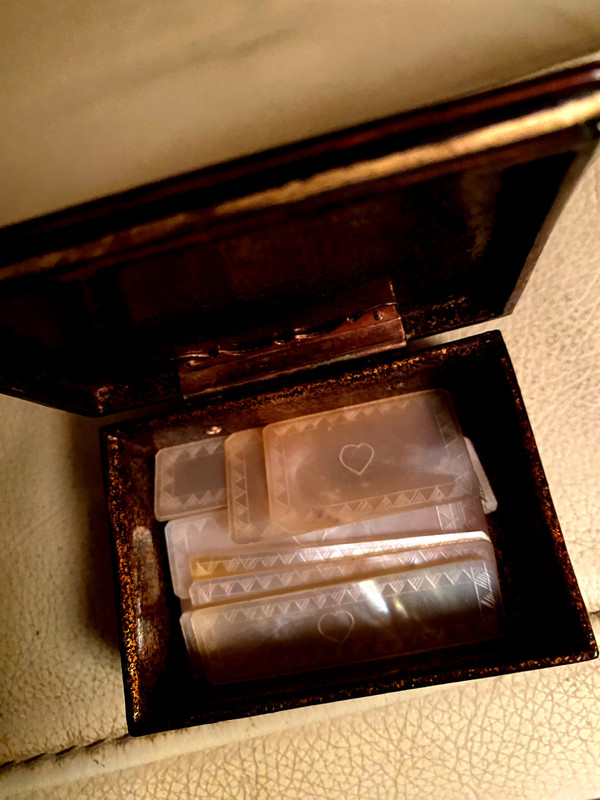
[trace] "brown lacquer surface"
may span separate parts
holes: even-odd
[[[511,309],[556,214],[595,145],[600,114],[599,67],[592,65],[348,130],[173,179],[11,227],[0,232],[0,390],[90,414],[108,413],[180,396],[178,353],[185,347],[211,354],[230,348],[254,348],[357,315],[374,305],[372,285],[391,281],[408,340],[501,315]]]
[[[210,400],[190,402],[185,410],[108,427],[103,435],[110,518],[112,529],[128,718],[131,732],[137,734],[376,693],[592,659],[598,653],[565,547],[516,380],[500,334],[490,333],[423,351],[410,352],[395,360],[388,354],[353,363],[322,368],[298,383],[283,379],[263,386],[262,393],[226,393]],[[327,670],[219,686],[191,676],[179,627],[179,604],[170,585],[163,524],[156,521],[153,514],[154,454],[160,448],[207,436],[210,429],[225,434],[295,416],[427,388],[442,388],[450,392],[463,432],[473,440],[498,499],[498,510],[487,518],[497,557],[507,623],[505,635],[492,641]]]

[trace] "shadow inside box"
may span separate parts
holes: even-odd
[[[73,468],[71,477],[76,495],[87,511],[82,536],[85,540],[83,561],[80,565],[83,590],[82,607],[87,608],[88,622],[91,629],[112,648],[119,650],[118,620],[115,602],[115,584],[112,560],[100,442],[100,430],[108,422],[106,418],[92,418],[68,413],[70,455]],[[126,421],[142,414],[153,413],[158,410],[167,411],[172,408],[173,402],[167,402],[145,408],[142,412],[136,409],[110,417],[110,422]]]

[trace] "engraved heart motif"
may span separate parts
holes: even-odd
[[[341,448],[339,459],[342,465],[347,469],[357,475],[362,475],[370,465],[374,457],[374,450],[372,446],[366,443],[361,443],[357,444],[348,444]]]
[[[341,610],[336,612],[328,612],[322,615],[318,622],[318,629],[323,637],[338,644],[344,644],[350,635],[354,627],[355,623],[353,615],[347,611]]]

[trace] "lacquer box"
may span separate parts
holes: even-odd
[[[106,426],[102,436],[127,712],[131,734],[140,734],[351,697],[587,660],[598,653],[564,544],[518,385],[500,333],[488,333],[427,348],[419,339],[510,313],[566,197],[593,153],[600,131],[600,67],[590,65],[374,123],[173,179],[6,228],[0,234],[1,391],[84,414],[107,415],[138,409],[137,417]],[[155,456],[163,448],[233,433],[327,410],[430,389],[448,392],[465,435],[473,442],[496,497],[498,507],[486,518],[496,557],[505,618],[504,635],[485,641],[365,662],[218,685],[194,674],[186,655],[167,558],[164,523],[155,517]],[[164,409],[144,414],[142,408],[161,403]]]

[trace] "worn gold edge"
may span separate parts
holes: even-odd
[[[293,202],[319,194],[352,186],[362,182],[388,177],[395,174],[470,155],[480,151],[505,146],[541,136],[582,123],[600,114],[600,92],[583,99],[573,101],[553,109],[535,112],[527,116],[498,123],[468,133],[455,136],[444,141],[416,147],[389,155],[364,161],[345,167],[328,170],[304,180],[292,181],[283,186],[267,190],[223,203],[215,207],[214,213],[220,216]]]
[[[478,152],[519,143],[584,123],[600,115],[600,91],[583,98],[571,101],[560,106],[491,125],[435,143],[418,146],[399,152],[324,171],[305,179],[291,181],[283,185],[221,203],[208,210],[210,217],[221,219],[237,214],[290,204],[324,193],[351,187],[363,183],[472,155]],[[132,247],[143,245],[167,236],[173,236],[197,219],[199,211],[190,211],[131,227],[125,231],[106,235],[84,245],[51,252],[11,264],[12,276],[26,273],[33,268],[37,270],[51,269],[59,264],[70,265],[100,257],[112,249],[118,250],[121,245]]]

